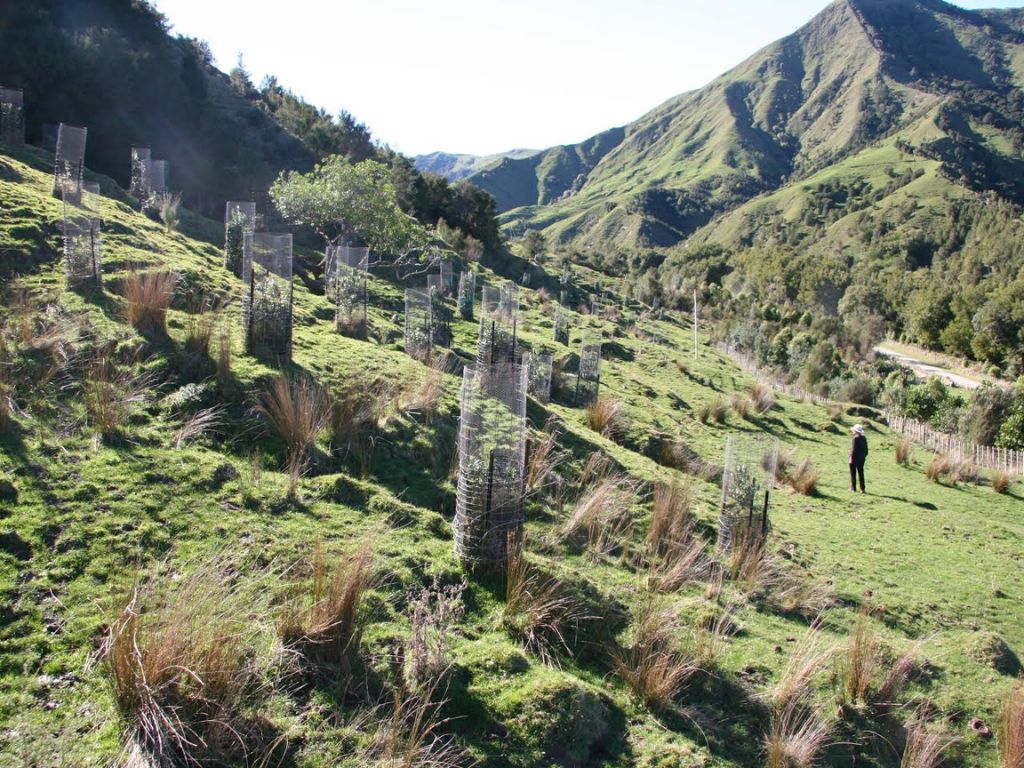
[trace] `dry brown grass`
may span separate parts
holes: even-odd
[[[695,524],[695,518],[692,511],[693,493],[691,486],[674,482],[670,484],[660,483],[655,486],[652,516],[645,543],[649,559],[661,559],[673,549],[690,538]]]
[[[828,743],[831,732],[831,725],[820,708],[791,705],[782,711],[773,713],[770,730],[763,741],[766,754],[766,764],[768,768],[809,768],[816,763],[818,756]]]
[[[105,439],[120,433],[135,410],[150,399],[150,377],[136,373],[131,366],[119,367],[108,350],[103,350],[85,366],[81,383],[84,408],[89,421]]]
[[[814,466],[813,462],[809,459],[804,459],[794,468],[787,473],[787,481],[790,487],[795,493],[806,496],[813,496],[817,494],[817,486],[820,479],[820,473]]]
[[[551,662],[560,651],[571,655],[576,633],[582,623],[589,620],[578,600],[572,596],[558,579],[541,574],[527,564],[522,545],[510,538],[505,581],[505,605],[502,612],[501,623],[508,633],[547,662]]]
[[[214,406],[207,408],[201,409],[186,417],[172,439],[175,450],[180,450],[186,445],[198,439],[209,432],[215,432],[222,423],[224,406]]]
[[[659,592],[671,592],[679,589],[686,585],[708,580],[720,573],[715,560],[709,552],[705,543],[699,536],[693,536],[687,540],[675,544],[658,562],[650,579],[651,586]]]
[[[641,609],[634,626],[632,643],[626,647],[615,647],[611,653],[612,668],[637,699],[652,711],[663,712],[673,709],[677,697],[687,683],[699,670],[693,656],[679,649],[676,643],[680,633],[676,617],[666,609],[650,604]]]
[[[278,622],[278,633],[285,645],[299,652],[301,656],[323,669],[348,674],[358,653],[362,634],[361,611],[364,599],[376,580],[373,571],[373,537],[369,536],[351,551],[341,553],[330,566],[320,544],[316,546],[310,566],[311,580],[308,589],[294,594],[284,604]]]
[[[585,411],[586,422],[591,429],[604,436],[611,438],[620,435],[625,428],[624,403],[619,399],[608,395],[604,395],[588,405]]]
[[[710,423],[711,417],[711,406],[708,404],[703,404],[696,409],[695,414],[698,421],[702,424],[706,424]]]
[[[436,689],[431,689],[424,692],[414,693],[396,692],[389,717],[380,722],[370,745],[364,755],[365,761],[360,763],[373,768],[465,768],[476,764],[460,747],[451,735],[442,731],[449,721],[442,716],[445,701],[436,701]]]
[[[631,509],[637,501],[639,490],[636,482],[620,472],[606,471],[593,479],[579,497],[573,512],[561,528],[560,534],[562,539],[578,540],[584,537],[590,551],[598,555],[606,555],[624,547],[631,535],[633,526]]]
[[[141,273],[133,269],[121,283],[121,293],[125,301],[124,310],[124,319],[141,333],[166,335],[166,314],[173,298],[179,275],[172,272],[151,272]]]
[[[782,484],[786,482],[792,467],[795,462],[795,456],[792,450],[781,446],[777,451],[775,473],[774,475],[776,483]],[[763,464],[766,471],[770,471],[770,455]]]
[[[901,466],[909,466],[911,462],[913,445],[912,441],[906,438],[902,438],[897,441],[895,449],[895,455],[896,463]]]
[[[118,609],[102,646],[101,663],[109,683],[116,708],[130,740],[158,765],[184,765],[211,762],[249,762],[262,747],[260,728],[246,717],[247,704],[263,693],[262,660],[256,656],[261,604],[252,593],[243,595],[220,562],[198,568],[174,586],[154,581],[132,588]]]
[[[447,375],[452,369],[450,359],[445,355],[435,355],[428,362],[426,371],[422,379],[401,393],[398,403],[400,409],[403,413],[422,419],[427,425],[431,423],[439,405],[447,390]]]
[[[720,397],[716,397],[714,401],[710,404],[710,418],[717,424],[722,424],[726,423],[728,417],[729,407],[725,400]]]
[[[401,388],[399,383],[390,379],[357,379],[342,389],[331,406],[328,428],[332,450],[340,454],[353,456],[364,474],[368,471],[380,433],[398,411]]]
[[[782,571],[771,593],[771,601],[783,614],[797,614],[812,620],[835,603],[836,597],[828,584],[812,574],[790,568]]]
[[[768,550],[766,541],[759,531],[743,528],[732,543],[725,564],[726,576],[744,592],[751,595],[765,593],[777,583],[780,571],[777,557]]]
[[[731,407],[738,417],[742,420],[748,420],[752,414],[752,404],[749,398],[743,395],[736,394],[731,397]]]
[[[754,410],[759,414],[763,415],[769,412],[775,408],[777,403],[772,387],[766,384],[760,382],[756,382],[751,386],[749,394]]]
[[[1001,768],[1024,768],[1024,682],[1017,682],[1011,690],[1007,697],[1003,707],[998,730],[998,741]]]
[[[814,688],[815,681],[822,676],[837,650],[834,646],[826,644],[822,638],[821,625],[816,621],[811,626],[789,656],[787,663],[778,680],[768,693],[768,702],[774,712],[778,714],[809,700]]]
[[[881,684],[871,695],[872,702],[877,705],[888,708],[898,706],[900,697],[915,676],[920,670],[919,656],[922,643],[917,641],[908,650],[891,663]]]
[[[973,483],[977,484],[980,480],[981,476],[977,466],[971,460],[960,460],[955,463],[950,478],[954,484],[962,482],[967,483]]]
[[[692,634],[692,650],[694,662],[698,668],[708,674],[714,674],[719,668],[729,640],[736,633],[737,628],[733,615],[736,606],[730,606],[723,609],[712,618],[698,623]]]
[[[841,705],[850,704],[855,705],[868,703],[869,695],[874,678],[882,663],[880,641],[871,619],[872,608],[869,601],[865,600],[853,624],[846,644],[837,658],[838,662],[837,667],[838,699]]]
[[[943,764],[946,752],[960,740],[940,730],[929,728],[924,719],[917,717],[907,725],[905,735],[905,745],[900,764],[900,768],[938,768]]]
[[[559,481],[557,473],[559,468],[566,459],[566,453],[559,448],[559,441],[561,433],[553,419],[549,418],[542,436],[539,440],[531,441],[526,468],[526,487],[528,492],[532,494],[542,493]]]
[[[284,444],[287,452],[287,465],[291,476],[292,492],[307,462],[311,450],[315,448],[317,438],[325,429],[330,418],[330,409],[328,399],[322,389],[312,379],[303,376],[293,377],[283,374],[276,378],[260,396],[256,409],[268,422],[273,431]]]
[[[929,463],[925,470],[925,474],[927,479],[933,482],[938,482],[945,477],[951,475],[955,464],[947,457],[942,455],[938,455]]]
[[[990,482],[993,489],[997,494],[1007,494],[1013,481],[1013,477],[1010,473],[999,470],[991,472]]]

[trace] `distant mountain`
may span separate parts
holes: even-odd
[[[438,152],[415,156],[414,161],[415,166],[418,170],[443,176],[454,182],[469,177],[507,158],[516,159],[523,159],[538,154],[542,150],[532,149],[515,149],[507,152],[484,156]]]
[[[767,232],[785,233],[802,220],[811,239],[825,237],[830,222],[813,220],[818,187],[838,179],[858,205],[884,207],[905,202],[910,187],[936,202],[987,191],[1011,202],[1024,202],[1024,11],[967,11],[938,0],[837,0],[799,31],[772,44],[704,88],[675,97],[629,125],[604,132],[581,144],[552,148],[527,158],[508,158],[471,176],[471,181],[495,196],[508,230],[542,229],[554,242],[596,250],[673,247],[689,240],[749,245]]]

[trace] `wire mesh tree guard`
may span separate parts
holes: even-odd
[[[74,127],[62,123],[58,126],[55,153],[54,182],[54,193],[63,197],[65,190],[65,181],[69,182],[77,189],[81,184],[84,167],[84,160],[87,137],[87,129],[82,127]],[[71,195],[77,195],[78,191],[72,191]]]
[[[554,342],[568,346],[569,342],[569,323],[567,314],[559,307],[556,311],[554,321]]]
[[[458,310],[461,317],[466,320],[472,320],[474,315],[476,276],[474,272],[468,271],[460,275],[458,291]]]
[[[727,442],[723,475],[718,540],[719,546],[724,552],[741,543],[748,544],[763,540],[770,531],[769,509],[775,482],[778,453],[778,439],[765,435],[750,435],[735,433],[729,435]]]
[[[24,126],[23,93],[22,89],[9,88],[0,86],[0,142],[12,146],[19,146],[24,144]]]
[[[501,363],[517,363],[521,360],[517,334],[518,314],[518,286],[510,281],[499,288],[483,286],[477,352],[477,365],[481,367],[490,366]]]
[[[601,369],[602,342],[598,341],[585,341],[581,343],[579,364],[574,398],[577,405],[585,406],[597,400],[599,394]]]
[[[404,351],[410,356],[419,360],[427,360],[431,355],[433,334],[431,326],[431,303],[429,294],[425,291],[410,288],[405,291],[405,308]]]
[[[432,346],[447,347],[451,345],[452,335],[451,329],[452,313],[446,300],[442,276],[437,274],[427,276],[427,291],[430,303],[430,324],[432,336],[431,340]]]
[[[243,240],[243,295],[242,316],[246,352],[259,356],[267,356],[287,362],[291,360],[293,316],[293,276],[292,234],[246,233]]]
[[[233,201],[227,201],[225,208],[225,242],[224,247],[225,267],[235,275],[240,277],[242,272],[242,265],[244,253],[244,239],[246,234],[255,233],[256,207],[255,202]]]
[[[148,186],[150,197],[162,194],[167,191],[167,161],[154,159],[150,161],[149,169]]]
[[[528,357],[528,373],[529,394],[542,403],[550,402],[553,364],[553,354],[545,352],[531,352]]]
[[[150,174],[149,165],[151,161],[151,148],[142,146],[131,146],[131,155],[130,184],[129,191],[142,205],[149,196],[148,179]],[[240,253],[241,245],[238,247]]]
[[[325,276],[328,292],[336,304],[335,326],[340,333],[362,339],[367,338],[367,309],[368,301],[367,278],[369,262],[369,248],[352,246],[329,246],[326,253]]]
[[[84,185],[64,177],[61,193],[63,204],[63,242],[66,284],[70,290],[102,290],[102,272],[98,184]]]
[[[502,363],[492,366],[467,366],[463,374],[459,431],[459,462],[455,518],[453,524],[456,552],[462,561],[470,566],[488,570],[502,570],[506,565],[508,539],[521,536],[524,520],[524,473],[526,449],[526,410],[527,372],[524,366],[508,363]]]
[[[453,265],[451,259],[442,259],[439,265],[439,270],[441,286],[445,296],[451,296],[454,292],[454,278]]]

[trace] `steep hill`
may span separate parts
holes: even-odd
[[[437,152],[415,156],[414,161],[415,166],[418,170],[443,176],[451,181],[455,181],[466,178],[502,161],[506,158],[517,159],[527,158],[539,153],[541,150],[525,149],[516,149],[506,152],[485,156]]]
[[[456,319],[447,364],[429,367],[402,352],[402,284],[385,270],[369,279],[369,342],[340,336],[313,266],[319,255],[300,250],[294,287],[294,362],[281,368],[241,352],[241,283],[222,266],[220,225],[188,215],[186,232],[172,233],[118,201],[125,193],[105,184],[102,204],[104,293],[65,290],[59,234],[62,207],[50,194],[52,155],[28,148],[0,154],[0,253],[16,255],[0,296],[0,731],[0,764],[43,766],[155,765],[144,731],[185,725],[186,752],[207,764],[306,768],[481,765],[490,768],[633,766],[757,766],[765,761],[765,739],[779,727],[779,701],[799,701],[801,717],[828,729],[820,765],[897,766],[918,712],[963,741],[955,747],[957,764],[979,768],[996,766],[996,746],[969,725],[974,716],[994,726],[1024,649],[1021,485],[1002,496],[984,483],[935,484],[925,477],[926,451],[902,466],[892,459],[897,439],[874,411],[751,390],[752,379],[701,338],[700,357],[690,360],[693,328],[672,314],[655,316],[611,293],[603,315],[567,310],[570,346],[552,341],[555,308],[546,291],[521,289],[521,344],[555,353],[555,401],[527,403],[537,481],[525,507],[529,581],[508,592],[502,579],[465,568],[455,556],[452,530],[461,365],[474,356],[479,323]],[[715,546],[727,440],[778,436],[804,482],[820,471],[813,496],[774,490],[768,548],[740,560]],[[289,491],[285,443],[257,407],[278,374],[314,380],[334,400],[330,427],[314,435],[309,468]],[[567,397],[580,341],[604,337],[601,393],[622,408],[607,429]],[[179,278],[165,323],[144,326],[126,296],[132,266],[149,273],[172,270]],[[868,496],[848,493],[849,428],[866,423],[871,444]],[[363,588],[345,589],[365,545],[374,578]],[[594,275],[581,268],[573,279],[573,296],[595,292]],[[493,287],[501,280],[485,267],[461,264]],[[867,656],[866,675],[850,678],[850,660]],[[610,476],[595,470],[595,452],[616,468]],[[110,657],[110,637],[130,638]]]
[[[841,163],[856,169],[855,157],[881,141],[900,143],[899,172],[923,170],[956,190],[991,191],[1008,200],[1024,202],[1024,185],[1020,184],[1024,74],[1024,17],[1020,11],[965,11],[938,0],[837,0],[798,32],[771,45],[705,87],[674,98],[633,123],[574,146],[554,148],[528,159],[510,159],[471,178],[496,197],[510,231],[541,227],[557,242],[604,250],[678,245],[718,216],[762,195],[791,191],[798,197],[805,181]],[[879,158],[869,155],[866,170]]]

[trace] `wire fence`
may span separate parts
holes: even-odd
[[[225,240],[224,251],[226,268],[240,278],[244,254],[244,239],[246,234],[255,233],[256,206],[254,202],[236,201],[227,201],[225,207]],[[146,149],[147,163],[149,150]]]
[[[981,446],[945,433],[936,431],[927,424],[900,415],[892,411],[885,411],[884,414],[891,429],[902,434],[927,448],[956,460],[973,462],[977,466],[1024,476],[1024,450],[1017,450],[992,446]]]
[[[779,439],[764,435],[744,435],[735,433],[728,436],[722,483],[722,495],[719,520],[719,546],[724,551],[730,550],[736,542],[749,540],[751,535],[763,538],[770,532],[769,508],[776,477]]]
[[[24,144],[24,128],[23,93],[21,89],[8,88],[0,86],[0,142],[13,146]]]
[[[87,138],[87,129],[83,127],[75,127],[60,123],[57,130],[55,153],[54,180],[54,193],[63,197],[66,191],[76,194],[72,188],[77,188],[81,184],[84,168],[84,160]]]
[[[292,234],[246,233],[243,242],[243,269],[242,276],[244,287],[242,314],[246,351],[251,354],[268,356],[286,361],[291,361],[293,316],[293,286],[292,281],[293,259]]]

